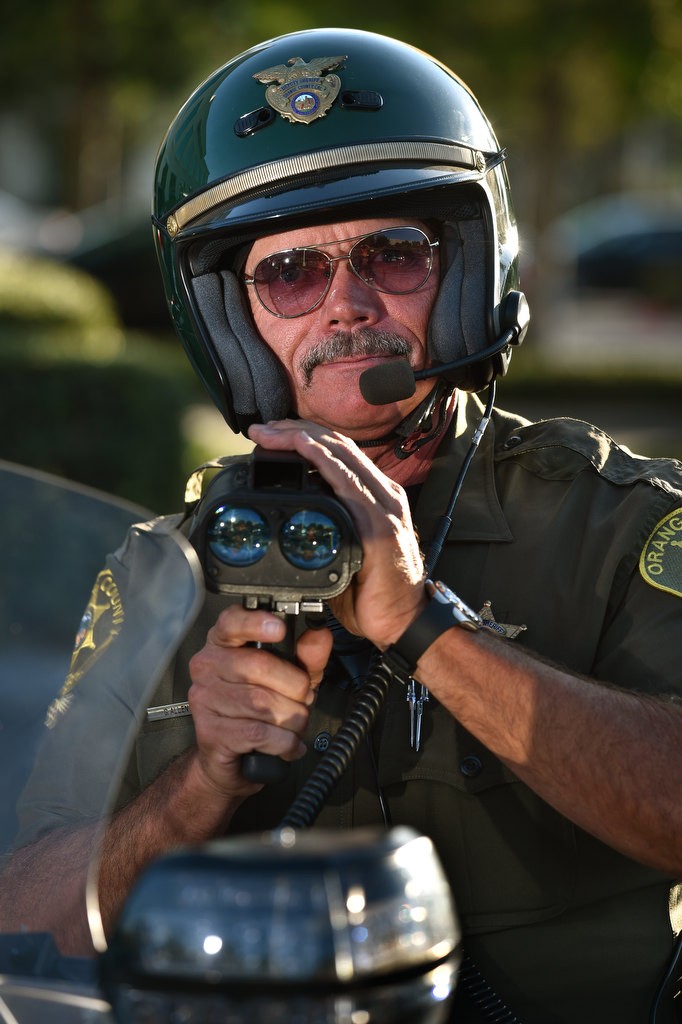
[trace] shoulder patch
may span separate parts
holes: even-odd
[[[68,674],[59,694],[51,704],[48,710],[45,724],[50,728],[54,727],[58,719],[68,708],[72,700],[72,690],[120,631],[124,620],[124,611],[118,587],[111,572],[104,569],[97,577],[76,637]]]
[[[639,564],[640,573],[645,582],[669,593],[682,597],[682,508],[678,508],[670,513],[657,524],[648,539],[641,554]]]

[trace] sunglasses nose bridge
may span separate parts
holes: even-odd
[[[362,266],[357,266],[353,258],[360,243],[364,240],[364,236],[356,242],[347,253],[333,257],[325,254],[329,267],[329,276],[325,292],[330,289],[336,270],[335,265],[342,261],[348,261],[349,268],[356,278],[360,280],[363,284],[371,286],[371,282],[363,275],[363,270]]]

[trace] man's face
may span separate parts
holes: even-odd
[[[305,314],[287,320],[274,315],[261,304],[252,285],[247,290],[256,329],[281,361],[287,373],[297,415],[340,431],[358,440],[380,436],[395,427],[426,395],[433,386],[433,381],[418,381],[415,394],[408,399],[382,406],[369,405],[362,397],[358,384],[361,373],[369,367],[405,357],[415,370],[425,367],[427,325],[439,282],[437,249],[433,249],[433,269],[424,286],[408,294],[382,293],[368,286],[352,271],[346,258],[333,263],[333,276],[328,291],[319,305]],[[246,262],[245,276],[250,278],[260,260],[278,251],[309,246],[319,248],[333,258],[346,255],[357,237],[391,227],[410,225],[421,228],[432,237],[424,225],[413,219],[392,218],[359,220],[285,232],[255,241]]]

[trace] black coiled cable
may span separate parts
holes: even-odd
[[[372,668],[364,685],[358,692],[350,711],[321,760],[287,811],[278,828],[304,829],[311,826],[318,816],[329,794],[347,768],[364,738],[369,734],[393,678],[391,671],[379,660]]]
[[[491,987],[469,955],[465,954],[460,965],[458,980],[459,989],[464,993],[467,1001],[474,1009],[482,1014],[484,1019],[492,1024],[520,1024],[519,1020]]]
[[[363,739],[369,734],[393,677],[391,672],[379,658],[374,663],[365,684],[359,692],[350,713],[337,733],[320,763],[309,778],[280,823],[279,828],[309,828],[317,818],[329,793],[345,771]],[[452,513],[469,467],[489,422],[494,404],[496,390],[494,380],[490,385],[484,414],[473,437],[466,457],[456,480],[447,510],[439,523],[430,547],[427,569],[430,574],[437,561],[452,518]]]
[[[281,821],[278,828],[306,829],[312,826],[322,809],[329,794],[344,773],[362,742],[369,734],[393,679],[393,673],[383,662],[377,651],[378,658],[374,660],[366,681],[358,692],[352,708],[317,767],[310,776]],[[496,994],[469,956],[465,955],[460,968],[460,981],[470,1003],[491,1024],[520,1024],[519,1020]],[[466,459],[457,479],[449,505],[430,548],[428,563],[429,572],[433,571],[450,524],[453,509],[467,471],[490,419],[495,397],[494,382],[490,388],[484,415],[473,439]]]

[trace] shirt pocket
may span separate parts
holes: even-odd
[[[422,749],[416,753],[409,747],[407,707],[390,700],[380,744],[379,781],[395,823],[408,824],[432,838],[449,879],[461,922],[468,933],[481,933],[542,921],[561,914],[572,901],[576,874],[575,835],[572,824],[540,799],[430,696],[423,715]]]

